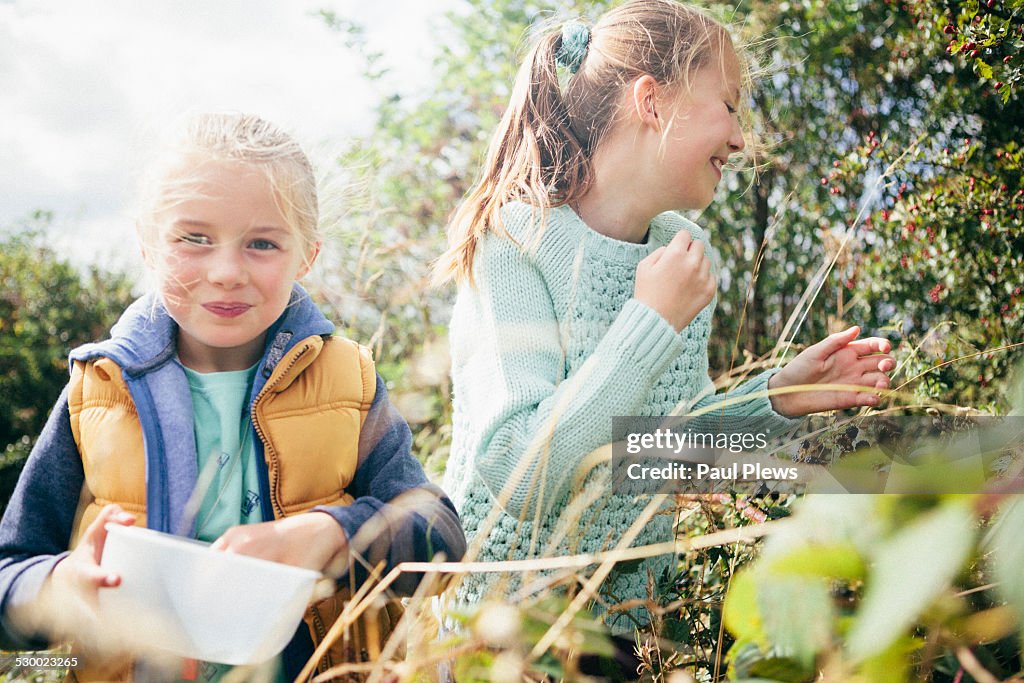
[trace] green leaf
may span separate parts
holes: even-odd
[[[794,659],[783,657],[770,657],[754,664],[751,668],[751,674],[762,677],[754,680],[764,680],[779,681],[785,683],[804,683],[814,680],[815,672],[803,666]]]
[[[869,576],[867,588],[847,643],[849,654],[854,661],[860,661],[885,649],[908,630],[917,618],[950,583],[966,562],[974,545],[975,521],[969,507],[962,502],[953,502],[925,514],[884,541],[878,549],[875,564]]]
[[[769,566],[773,573],[793,575],[852,580],[862,579],[866,572],[866,567],[860,552],[853,544],[847,543],[809,545],[797,549],[773,559]]]
[[[1003,509],[993,530],[991,538],[993,570],[998,589],[1018,615],[1019,619],[1024,620],[1024,570],[1024,545],[1020,538],[1020,531],[1024,526],[1024,501],[1012,499]]]
[[[811,670],[817,654],[827,646],[831,638],[834,612],[829,592],[824,580],[817,580],[796,576],[775,576],[768,574],[759,577],[756,598],[764,623],[764,630],[774,650],[795,661],[805,673]],[[767,673],[758,670],[753,673]]]
[[[754,575],[751,570],[747,569],[736,573],[730,583],[723,607],[723,620],[726,627],[738,640],[745,639],[758,643],[765,642],[764,626],[759,613],[759,607],[757,599],[757,585]]]
[[[993,79],[993,72],[991,66],[979,59],[975,61],[978,74],[982,77],[988,79]]]

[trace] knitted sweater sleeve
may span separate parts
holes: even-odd
[[[612,440],[611,417],[635,414],[656,379],[682,351],[682,340],[672,327],[652,309],[634,299],[627,301],[589,358],[571,377],[566,377],[566,364],[554,303],[545,279],[531,257],[508,239],[493,237],[482,241],[475,265],[476,287],[463,286],[451,327],[455,398],[466,408],[454,428],[468,431],[471,465],[492,495],[513,517],[526,518],[547,510],[570,488],[579,466],[587,455]]]
[[[760,417],[758,424],[779,431],[787,429],[799,424],[800,420],[789,418],[775,411],[768,396],[759,394],[767,391],[770,378],[777,373],[779,369],[772,369],[759,374],[722,393],[705,395],[695,402],[689,412],[694,412],[712,407],[722,406],[720,412],[714,412],[713,415],[723,414],[738,417]],[[721,405],[734,399],[738,402],[729,405]],[[708,391],[715,391],[709,380]],[[713,417],[712,425],[718,420]]]

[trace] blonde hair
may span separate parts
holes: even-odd
[[[563,30],[549,30],[536,41],[518,72],[510,102],[491,140],[481,178],[454,214],[448,229],[449,248],[435,263],[435,282],[473,280],[472,266],[477,244],[487,231],[496,230],[508,238],[499,211],[507,202],[520,199],[542,211],[534,237],[543,229],[543,209],[574,203],[587,193],[593,176],[592,156],[616,120],[624,87],[645,74],[667,87],[689,89],[691,76],[700,68],[714,64],[721,51],[733,45],[726,27],[704,12],[671,0],[632,0],[605,13],[590,31],[590,42],[577,71],[560,88],[557,61],[563,40]],[[741,59],[744,87],[748,82],[746,63]]]
[[[139,199],[138,228],[144,239],[151,237],[157,223],[159,214],[180,203],[196,196],[196,179],[187,171],[198,159],[242,163],[264,173],[273,191],[276,204],[287,224],[299,237],[305,252],[309,253],[321,240],[316,178],[312,164],[296,140],[278,126],[255,115],[236,113],[204,113],[187,118],[166,143],[158,159],[143,176]]]

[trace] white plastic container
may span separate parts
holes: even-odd
[[[123,577],[120,587],[100,590],[99,607],[102,623],[111,625],[128,648],[139,652],[153,651],[206,661],[237,665],[258,664],[278,655],[292,637],[313,594],[319,572],[237,554],[213,550],[205,543],[141,528],[110,524],[100,565]]]

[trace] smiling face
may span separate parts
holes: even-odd
[[[663,140],[660,163],[662,184],[661,193],[665,203],[663,209],[704,209],[711,203],[717,186],[722,177],[722,168],[731,155],[742,150],[745,144],[737,113],[740,95],[740,69],[738,59],[730,46],[722,50],[721,58],[697,70],[692,76],[689,89],[681,94],[666,93],[666,102],[660,113],[670,123]]]
[[[258,361],[263,351],[266,332],[286,309],[294,282],[303,276],[316,255],[316,246],[304,244],[279,210],[269,179],[252,164],[207,160],[189,167],[185,176],[189,197],[171,204],[157,215],[151,240],[144,250],[147,263],[156,269],[160,295],[170,315],[178,323],[178,355],[183,365],[202,372],[246,369]]]

